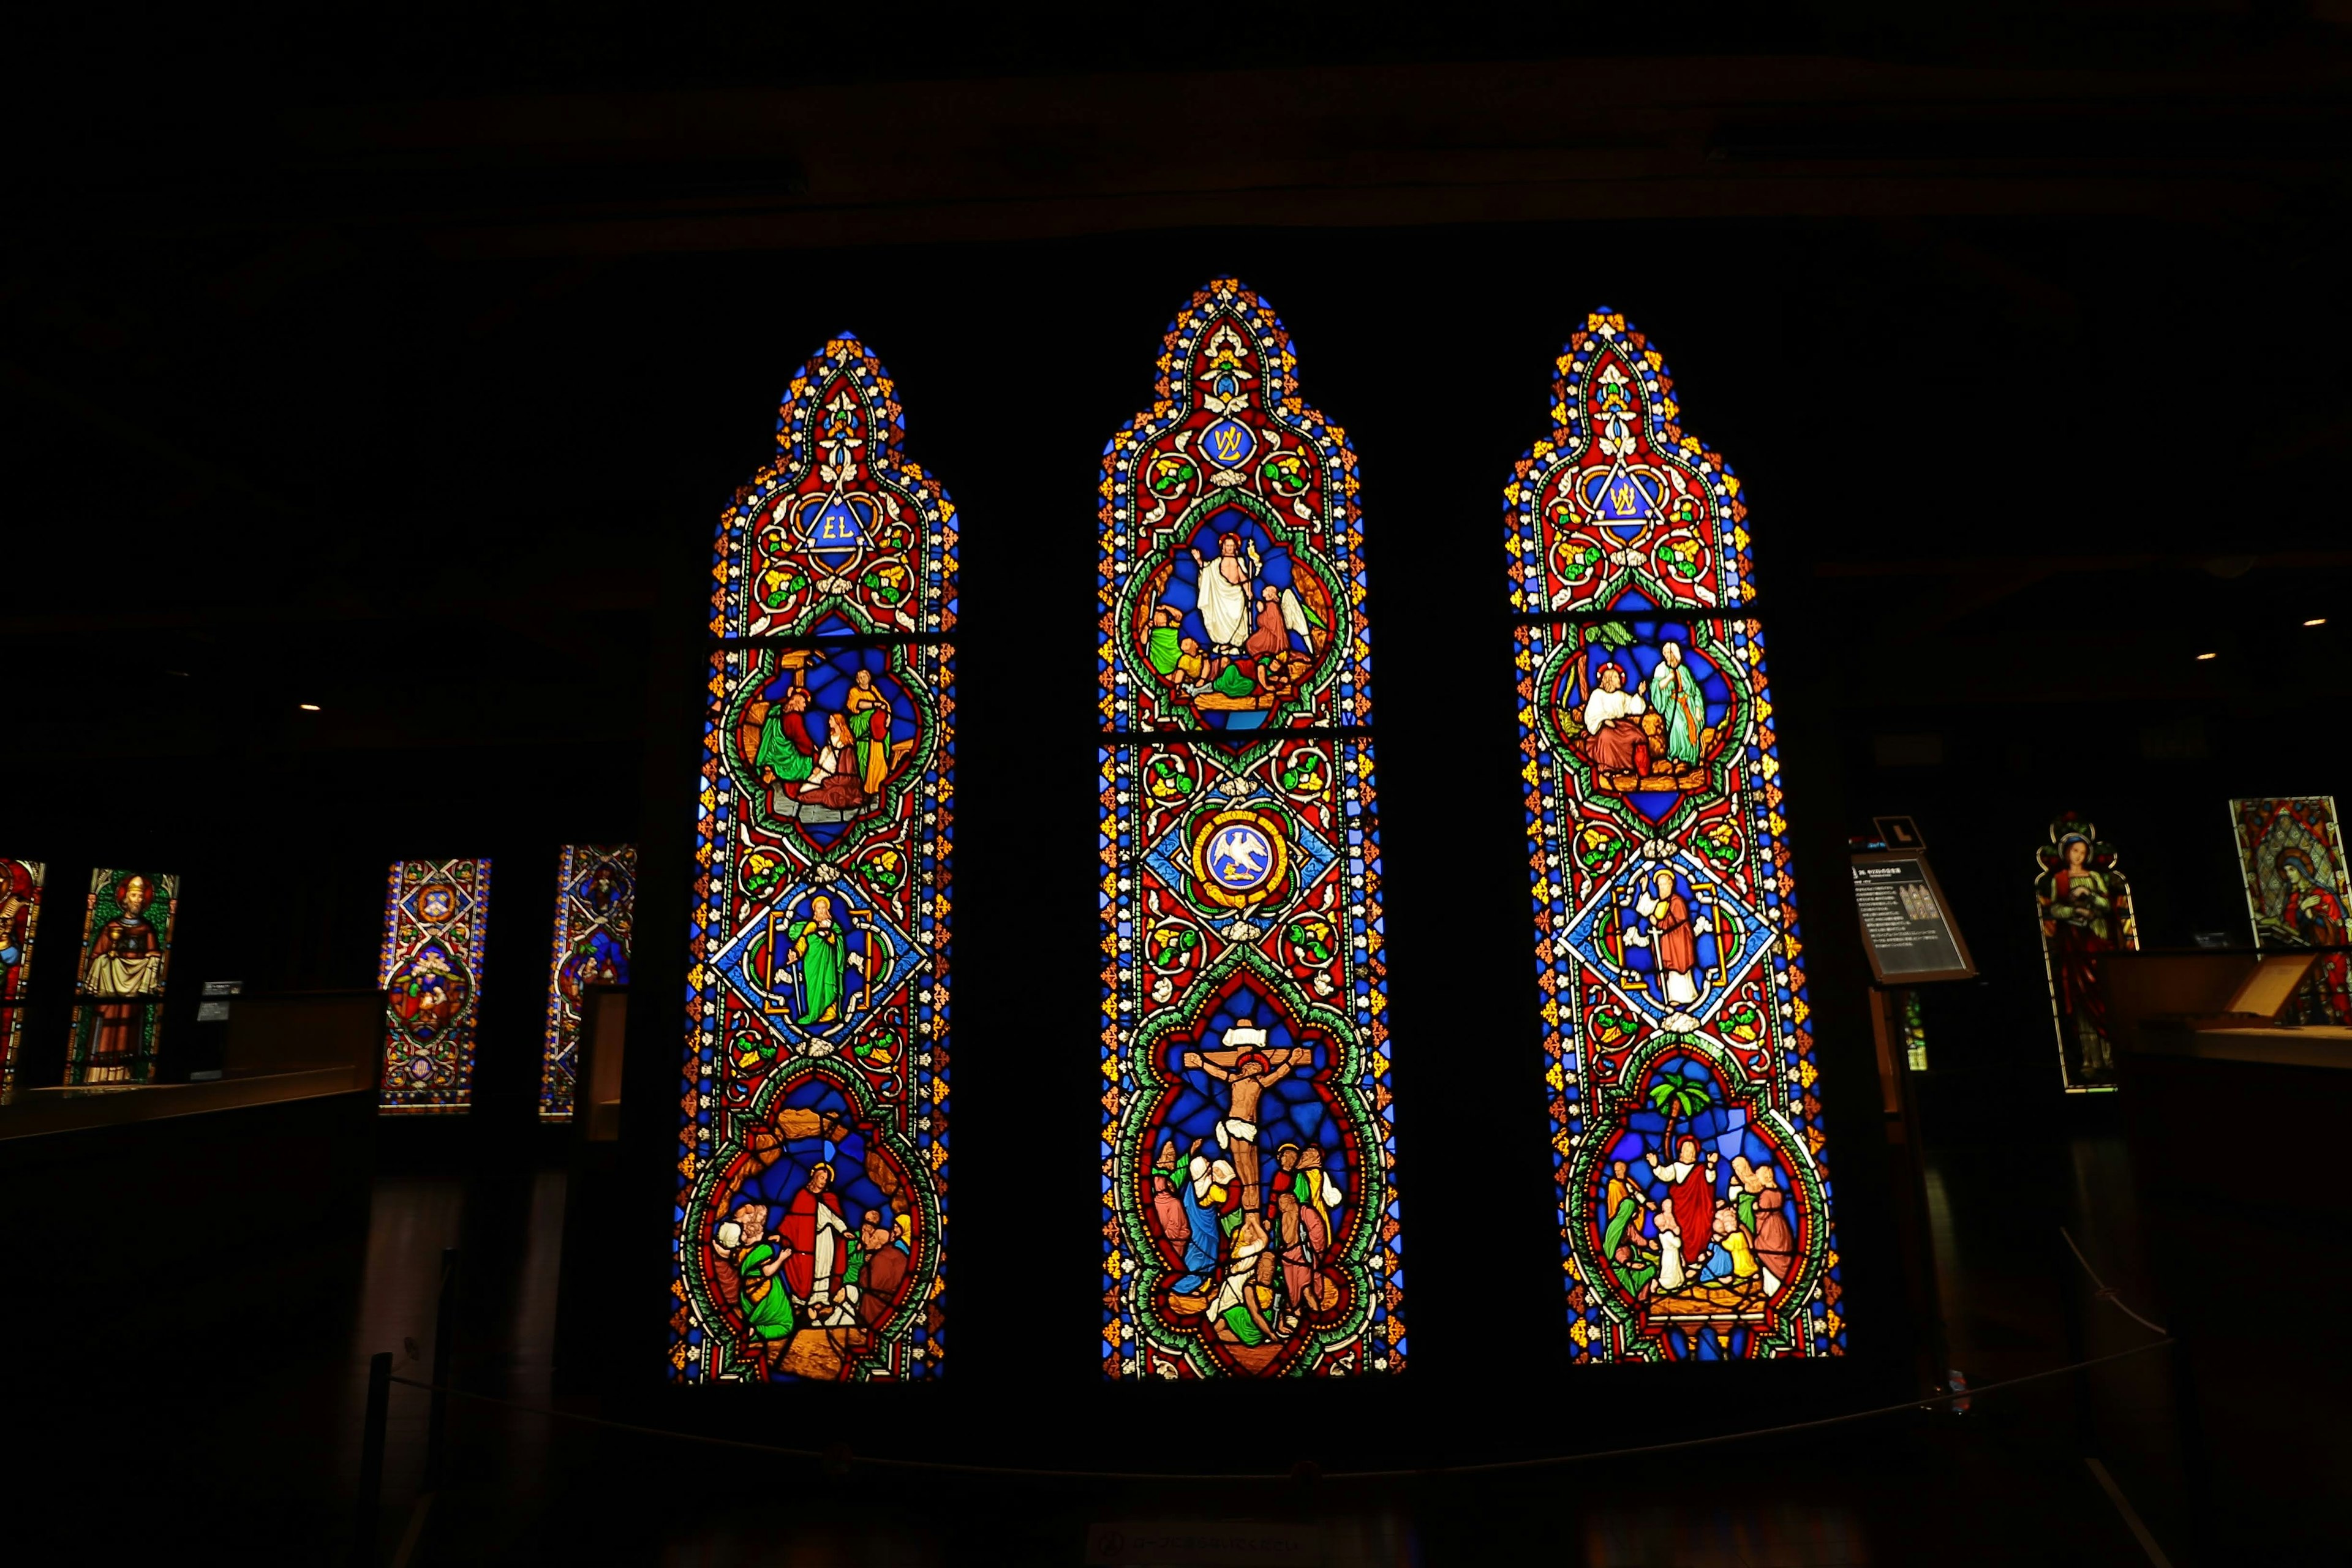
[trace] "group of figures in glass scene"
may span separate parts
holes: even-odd
[[[949,866],[951,835],[955,508],[942,486],[903,455],[903,419],[890,376],[861,343],[837,337],[794,378],[778,415],[776,460],[739,490],[720,523],[696,872],[670,1311],[672,1375],[682,1381],[902,1380],[936,1375],[945,1351],[944,1217],[949,1178]]]

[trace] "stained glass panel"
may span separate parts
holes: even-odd
[[[2348,940],[2344,901],[2347,885],[2344,845],[2333,796],[2232,800],[2231,808],[2256,945],[2261,948],[2342,947]],[[2340,952],[2320,958],[2281,1018],[2308,1025],[2352,1026],[2352,984],[2345,953]]]
[[[779,414],[776,460],[739,490],[719,530],[693,921],[670,1309],[672,1375],[678,1381],[898,1380],[938,1375],[944,1351],[943,1230],[949,1174],[949,939],[957,510],[940,482],[903,455],[903,417],[891,377],[859,342],[840,337],[795,375]]]
[[[2069,812],[2051,824],[2048,843],[2039,848],[2035,891],[2045,963],[2056,1025],[2063,1086],[2068,1093],[2112,1090],[2117,1086],[2104,994],[2098,983],[2097,954],[2112,951],[2136,951],[2139,945],[2128,880],[2117,868],[2116,847],[2098,838],[2095,825]]]
[[[22,1016],[45,876],[44,862],[0,858],[0,1091],[13,1088],[22,1030]]]
[[[469,1110],[484,964],[491,864],[487,858],[396,861],[390,870],[379,984],[387,997],[382,1110],[387,1113],[461,1113]]]
[[[1843,1297],[1777,745],[1760,619],[1740,612],[1755,596],[1740,480],[1686,429],[1661,353],[1619,315],[1596,311],[1558,356],[1550,432],[1519,458],[1506,491],[1526,815],[1530,841],[1538,966],[1572,1357],[1579,1362],[1747,1359],[1843,1353]]]
[[[1906,988],[1900,993],[1900,1026],[1906,1071],[1929,1071],[1928,1044],[1920,994],[1916,989]]]
[[[582,1004],[587,986],[627,984],[635,889],[636,851],[633,846],[564,846],[560,861],[540,1106],[541,1120],[564,1122],[572,1118]]]
[[[145,1083],[153,1078],[180,881],[172,874],[100,868],[93,871],[86,910],[75,1009],[65,1078],[68,1084]]]
[[[1291,339],[1269,306],[1234,279],[1200,289],[1163,338],[1152,406],[1116,434],[1103,454],[1099,581],[1100,793],[1105,1375],[1115,1377],[1333,1374],[1402,1370],[1406,1357],[1393,1164],[1384,948],[1357,460],[1343,431],[1301,400]]]

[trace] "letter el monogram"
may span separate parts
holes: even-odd
[[[1218,458],[1229,459],[1239,456],[1242,434],[1238,427],[1228,426],[1214,432],[1212,437]]]

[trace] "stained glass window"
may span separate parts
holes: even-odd
[[[1112,437],[1102,459],[1098,590],[1101,882],[1105,1374],[1135,1377],[1355,1373],[1402,1370],[1407,1353],[1392,1165],[1389,1039],[1357,458],[1342,430],[1302,401],[1290,338],[1270,307],[1234,279],[1198,291],[1163,337],[1152,405]]]
[[[1683,413],[1658,349],[1618,315],[1596,311],[1558,356],[1550,432],[1520,458],[1506,490],[1525,803],[1529,835],[1540,1002],[1572,1355],[1579,1362],[1745,1359],[1843,1353],[1840,1275],[1774,725],[1739,479],[1682,424]]]
[[[2093,824],[2069,812],[2051,824],[2048,842],[2036,852],[2039,868],[2035,887],[2044,958],[2057,1031],[2062,1082],[2067,1093],[2116,1089],[2116,1071],[2103,993],[2098,983],[2096,954],[2111,951],[2136,951],[2139,944],[2128,881],[2117,868],[2115,847],[2098,838]]]
[[[1906,1071],[1929,1071],[1927,1037],[1921,998],[1918,990],[1906,988],[1900,992],[1900,1027]]]
[[[2347,886],[2344,844],[2332,796],[2232,800],[2231,808],[2256,945],[2261,948],[2340,947],[2348,942],[2344,900]],[[2352,1026],[2352,988],[2345,952],[2337,952],[2319,959],[2283,1016],[2305,1025]]]
[[[627,984],[635,899],[636,852],[633,846],[564,846],[560,860],[540,1105],[541,1120],[566,1122],[573,1113],[576,1067],[584,990],[592,984]]]
[[[940,483],[903,455],[903,417],[892,378],[860,342],[836,337],[794,377],[779,413],[776,459],[737,492],[718,535],[698,837],[670,1310],[672,1375],[679,1381],[881,1380],[936,1376],[944,1349],[943,1224],[949,1173],[949,939],[957,510]]]
[[[461,1113],[469,1110],[484,964],[491,863],[486,858],[396,861],[390,871],[379,983],[386,994],[386,1026],[382,1108],[386,1113]]]
[[[0,859],[0,1091],[13,1088],[22,1030],[22,1016],[33,945],[37,934],[45,866],[39,861]]]
[[[151,1082],[160,1037],[164,994],[180,881],[172,874],[100,868],[93,871],[86,910],[75,1009],[65,1079],[70,1085]]]

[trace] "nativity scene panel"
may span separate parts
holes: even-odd
[[[1355,458],[1341,431],[1300,400],[1289,337],[1264,301],[1229,279],[1200,290],[1164,337],[1154,407],[1117,434],[1106,454],[1102,536],[1100,835],[1104,971],[1103,1016],[1104,1374],[1113,1378],[1337,1375],[1402,1370],[1406,1359],[1393,1165],[1384,949]]]
[[[1739,611],[1752,597],[1745,502],[1723,459],[1685,432],[1661,353],[1618,315],[1596,311],[1559,356],[1551,434],[1520,458],[1506,493],[1521,714],[1524,800],[1531,845],[1539,1005],[1555,1148],[1571,1354],[1579,1362],[1748,1359],[1842,1354],[1845,1324],[1780,775],[1760,622]]]
[[[941,485],[902,454],[903,418],[891,378],[862,343],[836,338],[794,378],[778,416],[776,461],[741,489],[719,525],[698,828],[670,1312],[670,1373],[677,1382],[894,1381],[937,1376],[945,1363],[943,1227],[949,1177],[949,854],[951,836],[955,509]]]

